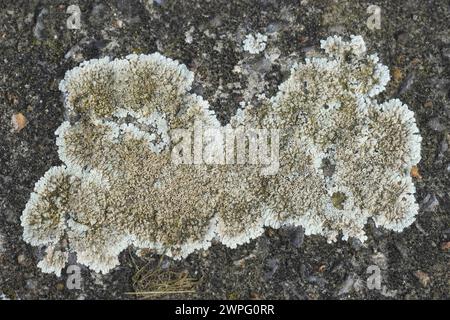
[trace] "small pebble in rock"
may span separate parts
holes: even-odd
[[[22,130],[27,124],[28,122],[25,116],[21,113],[16,113],[12,115],[11,122],[12,127],[14,132],[18,132]]]
[[[450,47],[448,48],[443,48],[442,50],[442,54],[445,58],[450,59]]]
[[[65,284],[61,282],[60,282],[56,284],[56,289],[59,291],[63,291],[65,288]]]
[[[292,246],[296,248],[300,248],[302,246],[304,239],[304,229],[300,227],[300,228],[293,229],[291,234],[290,235],[290,242]]]
[[[428,212],[434,212],[437,208],[439,206],[439,202],[435,195],[433,194],[428,194],[422,202],[421,204],[422,206],[423,211]]]
[[[275,274],[279,267],[279,260],[274,258],[273,259],[269,259],[266,264],[266,271],[264,276],[266,280],[267,280],[273,277],[274,273]]]
[[[356,278],[354,274],[350,274],[352,275],[349,275],[341,286],[339,291],[338,294],[338,295],[342,295],[347,294],[353,290],[353,286],[355,282]]]
[[[5,239],[3,235],[1,233],[0,235],[0,254],[5,252],[6,251],[5,246]]]
[[[445,126],[441,124],[438,118],[431,118],[433,119],[429,120],[428,125],[432,130],[440,132],[445,130]]]
[[[423,287],[427,287],[431,280],[428,274],[420,270],[419,270],[414,273],[414,274],[419,280]]]
[[[26,282],[26,288],[29,290],[33,290],[37,289],[38,285],[37,281],[34,279],[28,279]]]
[[[398,92],[398,95],[401,95],[407,92],[412,86],[415,81],[415,75],[414,73],[410,73],[404,80],[402,83]]]
[[[450,242],[446,242],[441,245],[441,249],[444,251],[449,251],[450,249]]]
[[[401,81],[403,78],[403,74],[400,68],[396,67],[395,67],[392,72],[392,76],[394,81]]]
[[[34,27],[33,32],[36,39],[41,40],[45,39],[46,36],[44,30],[45,30],[44,23],[44,17],[48,14],[48,10],[45,8],[43,8],[38,15],[36,19],[36,24]]]
[[[26,265],[27,263],[27,259],[25,255],[21,254],[17,257],[18,264],[19,263],[21,265]]]

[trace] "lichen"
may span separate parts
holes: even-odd
[[[267,35],[264,35],[260,33],[255,34],[257,35],[253,35],[251,34],[247,35],[243,42],[243,49],[251,54],[257,54],[265,50],[266,46],[266,43],[268,39]]]
[[[303,226],[306,234],[324,235],[330,241],[352,237],[365,241],[364,226],[370,217],[379,226],[399,232],[412,223],[418,210],[414,196],[415,190],[409,171],[420,159],[420,137],[412,112],[397,99],[379,103],[373,98],[384,89],[389,79],[389,72],[376,55],[368,55],[362,37],[352,36],[349,42],[335,36],[321,42],[324,54],[294,66],[289,79],[280,85],[278,94],[270,99],[263,99],[260,106],[241,108],[226,126],[221,126],[205,100],[190,92],[193,75],[186,67],[157,53],[150,55],[131,55],[123,59],[90,60],[67,72],[59,87],[64,94],[67,119],[56,131],[59,156],[64,164],[50,169],[37,183],[22,215],[25,241],[35,246],[46,246],[46,255],[39,265],[43,271],[59,275],[71,252],[76,253],[78,262],[104,274],[118,265],[118,254],[129,246],[151,249],[174,258],[183,258],[198,249],[207,249],[214,238],[232,248],[259,236],[266,226],[277,228],[287,225]],[[270,174],[265,166],[259,162],[226,161],[218,152],[225,143],[220,134],[237,130],[255,133],[260,129],[277,130],[278,164]],[[178,135],[182,130],[200,125],[215,130],[199,144],[213,157],[184,154],[188,148],[179,149],[181,141],[195,150],[195,131],[187,137]],[[232,140],[249,149],[253,138],[246,136]]]

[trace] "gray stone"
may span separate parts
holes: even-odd
[[[42,273],[36,265],[44,249],[34,249],[22,240],[21,214],[37,180],[53,165],[59,165],[54,132],[65,117],[58,85],[65,72],[84,60],[106,56],[118,57],[133,53],[151,53],[157,50],[168,57],[179,60],[196,73],[193,89],[207,100],[225,124],[248,92],[275,92],[295,63],[319,53],[319,41],[334,31],[343,35],[360,34],[365,38],[369,52],[378,52],[381,61],[390,68],[399,67],[406,76],[400,84],[392,81],[384,94],[387,98],[398,96],[413,110],[423,137],[420,168],[423,179],[416,182],[417,198],[421,200],[417,223],[400,233],[378,228],[370,221],[366,227],[368,239],[363,245],[352,240],[328,244],[322,236],[305,236],[302,228],[264,237],[232,250],[216,243],[206,253],[198,252],[181,261],[164,260],[164,272],[188,271],[191,277],[202,279],[194,294],[167,295],[163,298],[200,299],[251,298],[251,293],[270,299],[387,299],[446,299],[448,295],[448,258],[441,248],[441,241],[448,241],[448,193],[450,189],[448,143],[443,142],[450,114],[448,69],[449,65],[450,31],[446,29],[450,9],[445,0],[433,1],[432,10],[428,1],[409,0],[406,4],[387,0],[376,1],[382,10],[381,30],[369,30],[365,24],[368,17],[366,9],[374,1],[290,1],[168,0],[66,1],[28,1],[2,0],[0,14],[0,40],[1,54],[0,73],[0,190],[0,299],[133,299],[126,292],[133,291],[133,276],[137,271],[133,247],[120,254],[120,266],[110,274],[91,277],[92,271],[82,266],[82,290],[57,290],[63,278]],[[243,36],[259,32],[269,34],[265,53],[257,58],[245,56],[241,49]],[[383,268],[382,290],[365,290],[366,268],[376,262]],[[81,30],[68,30],[66,8],[77,1],[81,10]],[[22,112],[30,123],[19,133],[9,132],[12,112]],[[425,289],[412,273],[422,269],[432,279]],[[192,43],[185,42],[186,33],[193,28]],[[247,74],[232,71],[239,65]],[[10,93],[18,97],[18,104],[13,103]],[[423,106],[426,100],[433,102],[430,107]],[[326,270],[318,271],[325,264]]]

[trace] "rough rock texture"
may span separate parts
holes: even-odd
[[[67,29],[67,7],[78,1],[3,1],[0,5],[0,131],[3,139],[0,143],[0,297],[12,298],[129,298],[123,293],[131,290],[131,253],[125,251],[120,257],[121,265],[105,277],[82,268],[82,289],[69,290],[65,285],[66,275],[63,269],[62,277],[42,274],[36,265],[44,253],[23,243],[20,216],[36,181],[52,166],[60,165],[56,148],[54,132],[65,117],[58,85],[65,72],[84,60],[106,56],[121,57],[131,52],[144,53],[160,52],[183,63],[196,74],[193,91],[208,100],[223,124],[227,123],[241,103],[256,103],[258,94],[272,95],[286,78],[293,63],[315,54],[319,40],[333,34],[346,35],[361,34],[371,50],[379,53],[381,61],[390,68],[392,80],[380,100],[399,98],[413,110],[422,136],[422,159],[413,175],[420,207],[417,221],[400,235],[369,224],[366,228],[368,238],[364,246],[357,241],[328,244],[323,237],[304,237],[302,228],[273,230],[267,229],[265,235],[233,251],[217,243],[208,251],[193,254],[182,262],[166,261],[166,267],[188,271],[193,277],[204,276],[196,294],[185,297],[208,298],[283,298],[297,299],[338,298],[448,298],[449,275],[448,256],[449,245],[450,163],[448,156],[450,104],[449,30],[442,27],[448,24],[450,9],[446,1],[408,1],[398,5],[388,1],[376,2],[381,8],[381,30],[371,30],[366,26],[368,1],[135,1],[119,0],[115,1],[80,1],[81,30]],[[254,55],[242,49],[246,35],[258,33],[268,35],[265,50]],[[366,288],[367,268],[376,264],[381,270],[383,290]],[[19,112],[26,118],[24,127],[18,131],[10,119]]]

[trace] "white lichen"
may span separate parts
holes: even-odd
[[[38,263],[38,267],[45,273],[54,273],[58,276],[62,275],[61,274],[61,270],[64,268],[68,261],[68,253],[57,250],[50,246],[47,248],[45,257]]]
[[[266,46],[266,43],[268,39],[267,35],[264,35],[260,33],[255,34],[257,35],[253,35],[251,34],[247,35],[243,42],[243,49],[251,54],[257,54],[265,50]]]
[[[182,65],[157,53],[150,55],[131,55],[122,60],[106,58],[88,61],[67,72],[60,86],[64,94],[67,119],[56,131],[59,156],[65,165],[52,168],[38,181],[22,215],[25,241],[35,246],[46,246],[46,256],[38,265],[43,271],[59,274],[67,261],[69,252],[77,253],[77,261],[98,272],[107,272],[119,264],[118,254],[129,246],[151,249],[174,258],[182,258],[199,249],[207,249],[214,238],[232,248],[258,237],[267,226],[278,228],[286,225],[303,226],[306,235],[317,234],[325,236],[330,242],[339,238],[366,240],[364,226],[371,217],[378,226],[399,232],[413,222],[418,210],[410,169],[419,162],[421,138],[412,112],[396,98],[380,104],[373,97],[384,89],[389,79],[388,68],[380,64],[376,55],[367,55],[365,43],[360,36],[352,36],[349,42],[335,36],[322,41],[323,55],[295,65],[288,80],[280,85],[278,94],[270,99],[262,97],[260,106],[242,105],[228,125],[221,126],[205,100],[189,92],[194,76]],[[279,166],[276,174],[264,175],[258,163],[218,165],[213,160],[224,142],[218,138],[223,130],[265,129],[279,129]],[[173,158],[181,138],[178,129],[194,128],[198,123],[212,130],[209,138],[205,136],[202,147],[209,150],[208,156],[189,164],[174,163]]]

